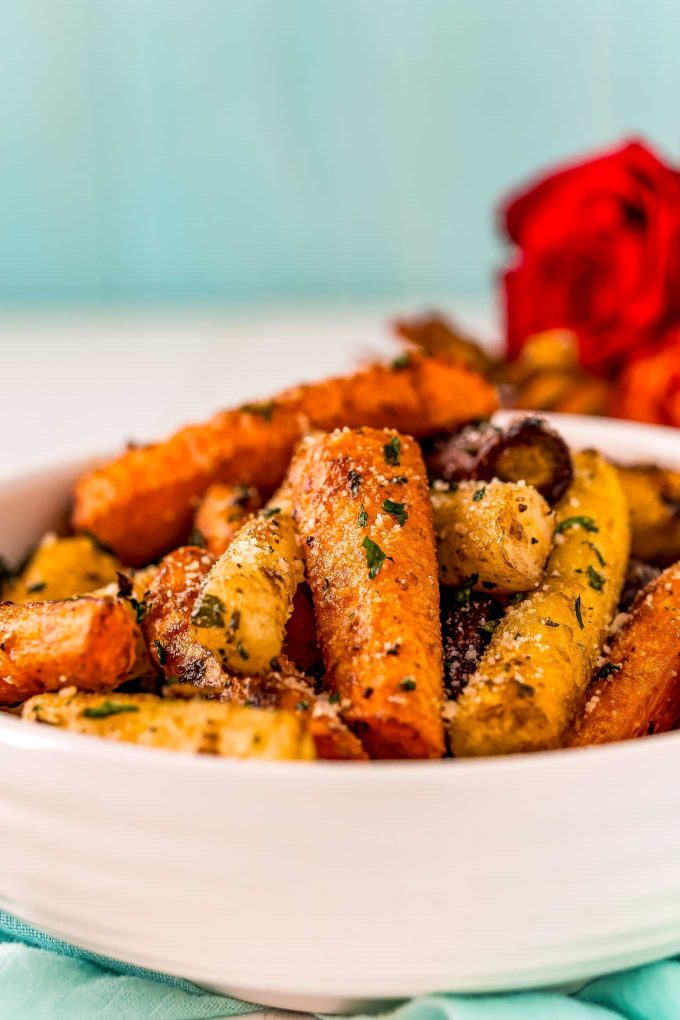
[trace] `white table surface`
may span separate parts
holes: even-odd
[[[62,460],[117,450],[128,439],[143,441],[162,437],[181,424],[206,417],[216,409],[274,393],[279,387],[345,370],[364,358],[397,350],[388,330],[389,317],[436,306],[422,300],[361,309],[305,307],[233,312],[197,310],[155,312],[83,312],[0,315],[0,373],[3,382],[0,400],[0,474],[6,475]],[[485,338],[493,338],[494,330],[490,315],[477,307],[449,301],[435,303]]]

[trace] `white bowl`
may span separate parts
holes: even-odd
[[[108,743],[2,717],[0,723],[0,906],[42,929],[86,948],[268,1005],[323,1011],[351,1010],[383,1000],[439,991],[484,991],[566,983],[679,952],[680,948],[680,732],[620,745],[494,759],[425,763],[325,764],[244,762],[186,756]],[[49,524],[63,505],[78,465],[4,483],[0,488],[0,552],[16,555]],[[623,460],[655,460],[680,467],[680,432],[623,423],[554,416],[565,438],[575,446],[593,445]]]

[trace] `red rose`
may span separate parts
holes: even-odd
[[[632,361],[623,371],[618,381],[614,399],[614,413],[619,417],[640,421],[680,427],[680,329],[676,329],[656,350],[646,353]]]
[[[552,327],[570,328],[579,335],[582,364],[605,372],[666,324],[680,321],[680,173],[664,164],[647,147],[633,141],[605,155],[559,170],[511,197],[500,211],[508,237],[520,248],[516,261],[504,274],[508,352],[514,358],[529,335]]]

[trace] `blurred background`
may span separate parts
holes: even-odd
[[[261,358],[271,358],[264,390],[288,379],[292,335],[321,370],[332,366],[340,329],[375,343],[385,313],[437,302],[493,331],[493,286],[502,251],[494,233],[494,207],[503,191],[548,163],[640,133],[673,158],[680,154],[678,123],[680,6],[676,0],[269,0],[2,0],[0,10],[0,339],[11,396],[0,425],[14,421],[15,406],[35,408],[60,386],[72,420],[40,415],[41,435],[27,444],[25,433],[17,437],[23,454],[40,454],[47,432],[60,449],[73,446],[73,416],[89,415],[86,438],[95,446],[113,436],[93,415],[82,383],[99,373],[101,390],[117,408],[125,399],[134,425],[151,430],[229,398],[234,379],[239,393],[262,392]],[[218,360],[201,393],[186,394],[176,366],[189,336],[193,353],[210,350]],[[148,394],[151,376],[165,403],[140,409],[135,387]],[[261,317],[266,309],[286,310],[287,326]]]
[[[0,9],[0,301],[5,307],[92,302],[147,304],[402,298],[434,293],[485,301],[498,257],[491,211],[503,190],[545,164],[639,132],[674,156],[680,154],[678,121],[680,4],[672,0],[285,0],[3,0]]]

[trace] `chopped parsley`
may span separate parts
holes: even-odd
[[[525,593],[521,592],[517,592],[510,596],[508,603],[511,605],[515,605],[521,603],[525,598]]]
[[[579,595],[576,599],[574,605],[575,613],[580,629],[583,630],[584,628],[584,624],[582,615],[582,611],[581,596]]]
[[[383,448],[385,462],[390,465],[395,466],[400,466],[400,459],[401,445],[399,436],[393,436],[390,440]]]
[[[237,640],[235,646],[236,651],[239,655],[244,661],[249,659],[249,654],[240,640]]]
[[[404,353],[393,359],[390,365],[391,369],[398,370],[406,368],[410,365],[411,361],[411,357],[408,353]]]
[[[467,578],[462,584],[451,590],[452,600],[455,605],[461,606],[465,606],[469,605],[472,591],[479,578],[478,574],[474,573]]]
[[[241,614],[239,610],[234,610],[231,615],[229,626],[230,630],[234,632],[238,629],[240,624]]]
[[[336,692],[334,692],[329,695],[328,700],[330,704],[338,704],[340,700],[340,695]]]
[[[133,585],[129,576],[117,570],[116,574],[118,585],[118,597],[128,600],[135,613],[136,623],[141,623],[146,617],[150,610],[149,604],[143,600],[139,601],[133,596]]]
[[[555,532],[561,534],[574,526],[579,526],[589,533],[597,533],[599,529],[592,517],[578,515],[572,517],[566,518],[557,525]]]
[[[38,593],[44,590],[47,586],[47,582],[41,581],[43,582],[37,582],[28,586],[27,586],[26,590],[28,594]]]
[[[479,502],[484,496],[486,491],[486,487],[482,487],[473,493],[472,500],[474,502]]]
[[[479,625],[478,630],[486,634],[493,634],[497,628],[500,622],[500,619],[489,619]]]
[[[264,420],[268,422],[272,420],[273,414],[275,409],[275,405],[272,401],[267,403],[250,403],[241,406],[240,410],[245,413],[256,415],[260,416]]]
[[[417,685],[415,680],[412,676],[408,676],[403,678],[399,684],[399,688],[404,691],[411,691],[415,690]]]
[[[391,556],[387,556],[377,544],[366,535],[361,545],[365,550],[368,569],[368,575],[370,579],[374,579],[381,570],[386,560],[394,561]]]
[[[163,667],[167,660],[167,650],[159,639],[154,640],[154,644],[160,666]]]
[[[362,503],[361,509],[357,517],[357,523],[356,521],[358,527],[365,527],[368,523],[368,514],[363,504]]]
[[[400,527],[403,527],[408,519],[408,513],[405,509],[405,504],[402,502],[396,502],[389,499],[384,499],[382,506],[383,510],[396,520]]]
[[[393,484],[403,485],[408,483],[408,478],[402,475],[398,475],[389,480]]]
[[[584,544],[591,548],[595,555],[601,567],[606,567],[606,562],[604,558],[599,550],[593,543],[589,541],[585,541]]]
[[[602,592],[606,579],[596,570],[589,564],[586,571],[590,587],[597,591]]]
[[[280,507],[269,507],[271,508],[266,508],[261,511],[261,516],[265,518],[270,518],[281,512]]]
[[[225,620],[224,615],[226,610],[223,601],[216,596],[209,594],[205,594],[201,599],[191,618],[194,625],[200,628],[208,628],[225,627]]]
[[[303,699],[298,702],[295,707],[297,711],[307,711],[310,707],[308,701]]]
[[[352,469],[348,473],[347,487],[352,495],[356,495],[361,485],[362,477],[360,473]]]
[[[114,715],[131,712],[138,712],[139,708],[135,705],[115,702],[107,699],[100,703],[99,705],[85,708],[82,713],[83,717],[93,719],[103,719]]]
[[[610,662],[606,662],[595,675],[595,679],[606,679],[614,673],[621,671],[623,665]]]

